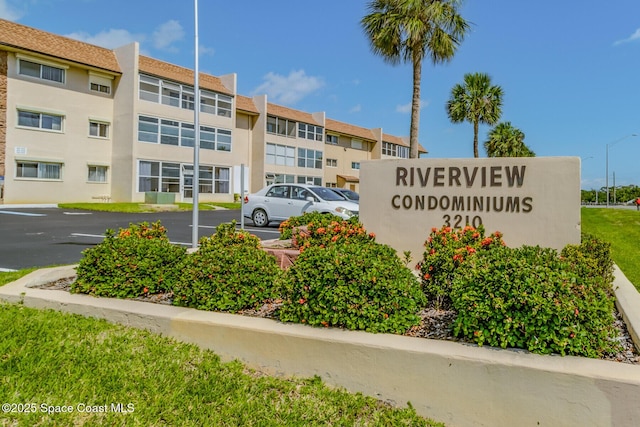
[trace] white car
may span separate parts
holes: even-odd
[[[325,187],[302,184],[292,184],[283,183],[270,185],[255,193],[245,196],[244,201],[244,216],[251,219],[256,227],[265,227],[272,221],[283,221],[293,216],[299,216],[306,212],[317,212],[334,214],[344,219],[348,219],[359,214],[359,205],[345,199],[330,189]]]

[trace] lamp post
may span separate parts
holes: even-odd
[[[606,176],[605,180],[606,184],[606,207],[608,208],[610,203],[609,202],[609,187],[608,182],[609,172],[608,174],[609,168],[609,148],[622,141],[628,138],[629,137],[634,137],[638,135],[634,133],[633,133],[620,138],[609,144],[606,144]]]

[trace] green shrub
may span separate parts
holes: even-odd
[[[366,242],[375,240],[375,233],[367,233],[357,217],[353,217],[348,220],[344,220],[336,215],[313,212],[294,217],[292,217],[280,224],[281,239],[292,239],[295,246],[303,250],[311,246],[325,246],[330,243],[343,242],[353,243],[360,242]]]
[[[188,255],[182,266],[182,273],[178,282],[174,288],[174,304],[203,310],[236,312],[243,309],[259,307],[266,300],[274,297],[275,282],[280,272],[275,258],[261,249],[259,239],[245,231],[237,231],[234,222],[219,225],[214,236],[202,238],[199,242],[199,250]]]
[[[584,275],[601,277],[604,286],[609,286],[613,280],[613,260],[611,256],[610,244],[584,232],[581,236],[581,245],[567,245],[561,252],[561,256],[575,268],[579,274]]]
[[[616,350],[616,331],[613,325],[613,300],[596,278],[578,274],[570,264],[558,257],[555,250],[536,247],[525,247],[517,249],[496,246],[493,250],[480,252],[465,261],[465,268],[458,271],[452,283],[451,296],[454,309],[458,312],[454,325],[454,334],[482,345],[523,348],[541,354],[554,353],[597,357]]]
[[[464,264],[467,259],[478,251],[486,251],[496,247],[504,246],[501,232],[494,232],[488,237],[483,236],[485,232],[483,226],[476,228],[467,226],[462,229],[454,229],[450,227],[432,228],[430,235],[425,243],[425,250],[422,260],[419,264],[421,272],[423,290],[428,299],[434,303],[437,308],[448,308],[451,303],[450,295],[452,282],[455,277],[457,269]]]
[[[331,326],[374,332],[404,333],[409,328],[419,322],[418,312],[426,302],[418,281],[408,268],[403,265],[392,248],[373,242],[366,242],[359,244],[348,244],[340,243],[330,244],[323,248],[312,246],[303,251],[290,269],[285,272],[282,282],[283,305],[279,311],[280,321],[304,323],[316,326]]]
[[[145,222],[122,229],[117,234],[112,230],[106,230],[104,241],[94,247],[85,250],[77,268],[77,280],[72,284],[71,293],[85,293],[105,297],[132,298],[144,295],[170,291],[176,280],[179,271],[177,267],[185,256],[186,250],[170,243],[166,235],[166,230],[159,221],[150,225]]]

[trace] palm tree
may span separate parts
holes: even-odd
[[[464,74],[464,83],[455,85],[452,90],[451,97],[446,105],[447,112],[451,121],[457,123],[468,121],[473,124],[474,136],[473,145],[475,158],[479,158],[478,145],[478,129],[480,123],[485,124],[493,125],[499,120],[501,113],[503,91],[501,87],[496,85],[492,85],[490,75],[483,73]]]
[[[458,12],[462,0],[371,0],[368,5],[369,14],[361,20],[361,24],[375,54],[379,55],[387,62],[396,65],[402,62],[413,64],[413,86],[410,134],[410,158],[418,158],[418,137],[422,64],[424,58],[429,57],[434,65],[450,61],[470,26]]]
[[[487,141],[483,143],[489,157],[535,157],[535,153],[524,143],[525,134],[520,130],[512,126],[510,122],[501,122],[489,132]]]

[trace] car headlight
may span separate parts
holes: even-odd
[[[342,207],[336,207],[335,211],[346,216],[350,217],[354,215],[354,213],[350,210],[346,208]]]

